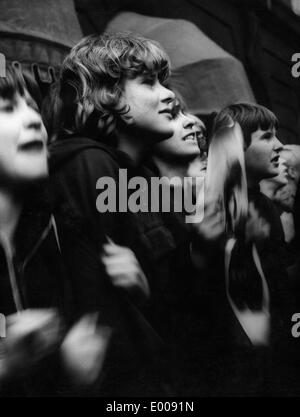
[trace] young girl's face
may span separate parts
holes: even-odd
[[[125,79],[123,87],[123,93],[121,99],[121,106],[129,106],[129,112],[123,117],[129,128],[136,132],[139,132],[147,138],[154,144],[161,140],[169,138],[173,133],[173,121],[172,112],[173,102],[175,97],[173,92],[162,85],[159,80],[157,75],[142,75],[132,79]]]
[[[16,92],[14,96],[8,99],[0,96],[0,186],[12,186],[44,178],[48,175],[47,154],[46,142],[47,140],[47,134],[36,104],[27,91],[23,96]]]
[[[178,159],[195,158],[200,155],[200,150],[198,144],[199,135],[203,133],[203,129],[204,125],[199,123],[193,115],[184,113],[179,108],[177,112],[173,112],[174,121],[173,122],[174,133],[171,138],[157,144],[154,149],[154,154],[166,160]]]

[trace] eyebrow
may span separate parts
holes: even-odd
[[[15,93],[13,96],[9,97],[5,97],[0,95],[0,99],[2,102],[6,102],[15,103],[17,100]]]
[[[262,137],[266,135],[270,135],[270,134],[272,135],[277,133],[275,132],[277,132],[275,128],[273,129],[264,130],[262,134],[260,136]]]

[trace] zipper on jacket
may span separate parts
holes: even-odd
[[[16,276],[15,267],[13,263],[13,256],[10,245],[8,243],[5,239],[1,238],[0,240],[1,240],[2,245],[6,259],[8,271],[9,278],[13,297],[17,312],[24,310],[24,309],[20,292]]]

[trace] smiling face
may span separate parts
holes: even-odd
[[[279,154],[283,146],[276,136],[276,130],[274,129],[263,130],[259,129],[252,133],[250,146],[245,150],[245,161],[248,181],[258,184],[263,179],[275,177],[279,172]]]
[[[130,109],[123,117],[123,121],[126,123],[127,129],[136,135],[142,135],[147,144],[153,144],[170,137],[174,132],[172,111],[173,103],[175,97],[173,92],[162,85],[159,80],[157,75],[146,75],[144,76],[139,76],[133,79],[126,79],[124,82],[122,96],[120,102],[121,107],[126,106]]]
[[[48,175],[47,154],[46,142],[47,140],[47,134],[36,104],[29,94],[25,92],[24,97],[17,93],[11,98],[0,98],[0,185],[7,187],[38,180],[44,178]]]
[[[190,114],[186,114],[181,111],[179,107],[173,114],[174,119],[173,124],[174,133],[171,138],[157,144],[154,149],[154,155],[163,160],[176,160],[193,159],[200,155],[200,150],[198,144],[199,136],[203,137],[204,126],[202,122],[194,116]]]

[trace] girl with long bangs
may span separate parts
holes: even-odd
[[[23,72],[17,69],[11,68],[7,68],[5,72],[5,76],[0,78],[0,91],[2,99],[12,100],[16,95],[20,95],[22,97],[29,94],[33,99],[38,107],[40,108],[41,104],[41,96],[38,87],[36,83],[29,73]]]
[[[1,175],[0,186],[0,240],[1,262],[0,296],[0,310],[7,318],[7,337],[1,341],[1,356],[0,379],[3,395],[17,395],[23,393],[20,375],[28,371],[45,356],[49,354],[58,341],[59,333],[59,326],[57,314],[54,309],[62,309],[63,281],[59,282],[52,274],[50,264],[42,266],[41,261],[45,253],[45,246],[51,252],[50,256],[59,258],[57,250],[50,242],[53,237],[53,220],[46,211],[44,198],[42,190],[48,174],[46,141],[47,135],[39,112],[37,87],[31,77],[16,70],[7,68],[5,77],[0,77],[0,171]],[[41,338],[43,345],[30,347],[29,338]],[[43,279],[39,284],[40,274],[43,274]],[[59,263],[56,272],[59,276]],[[10,379],[14,380],[10,387]]]
[[[206,149],[206,129],[204,123],[197,117],[186,110],[186,106],[182,97],[171,87],[176,95],[173,110],[173,119],[174,133],[170,138],[158,143],[153,147],[148,164],[151,170],[156,173],[170,190],[173,196],[171,210],[172,215],[166,214],[165,220],[175,237],[179,242],[191,238],[191,232],[190,223],[186,221],[188,216],[193,216],[194,223],[198,223],[202,216],[201,210],[195,214],[191,202],[197,201],[193,206],[203,206],[204,180],[206,169],[207,156]],[[178,207],[175,211],[175,201],[181,203],[182,210],[178,213]],[[171,229],[176,226],[175,230]]]
[[[86,364],[77,365],[73,359],[82,360],[82,350],[80,353],[78,338],[84,338],[89,351],[93,342],[93,352],[105,350],[107,338],[103,334],[100,338],[95,324],[88,324],[89,316],[85,317],[72,328],[72,333],[67,333],[71,325],[86,312],[91,310],[80,309],[75,313],[73,309],[73,286],[78,289],[78,278],[74,272],[72,276],[72,284],[67,275],[67,266],[60,250],[60,242],[48,192],[47,134],[39,111],[40,97],[38,87],[30,75],[13,68],[7,68],[5,77],[0,78],[0,270],[0,312],[6,319],[6,337],[0,340],[0,384],[1,396],[20,396],[61,395],[73,392],[73,383],[79,378],[84,385],[86,381]],[[95,365],[91,351],[92,368],[98,372],[102,363],[99,356]],[[73,243],[74,230],[69,236],[69,245]],[[71,374],[72,382],[68,379]]]

